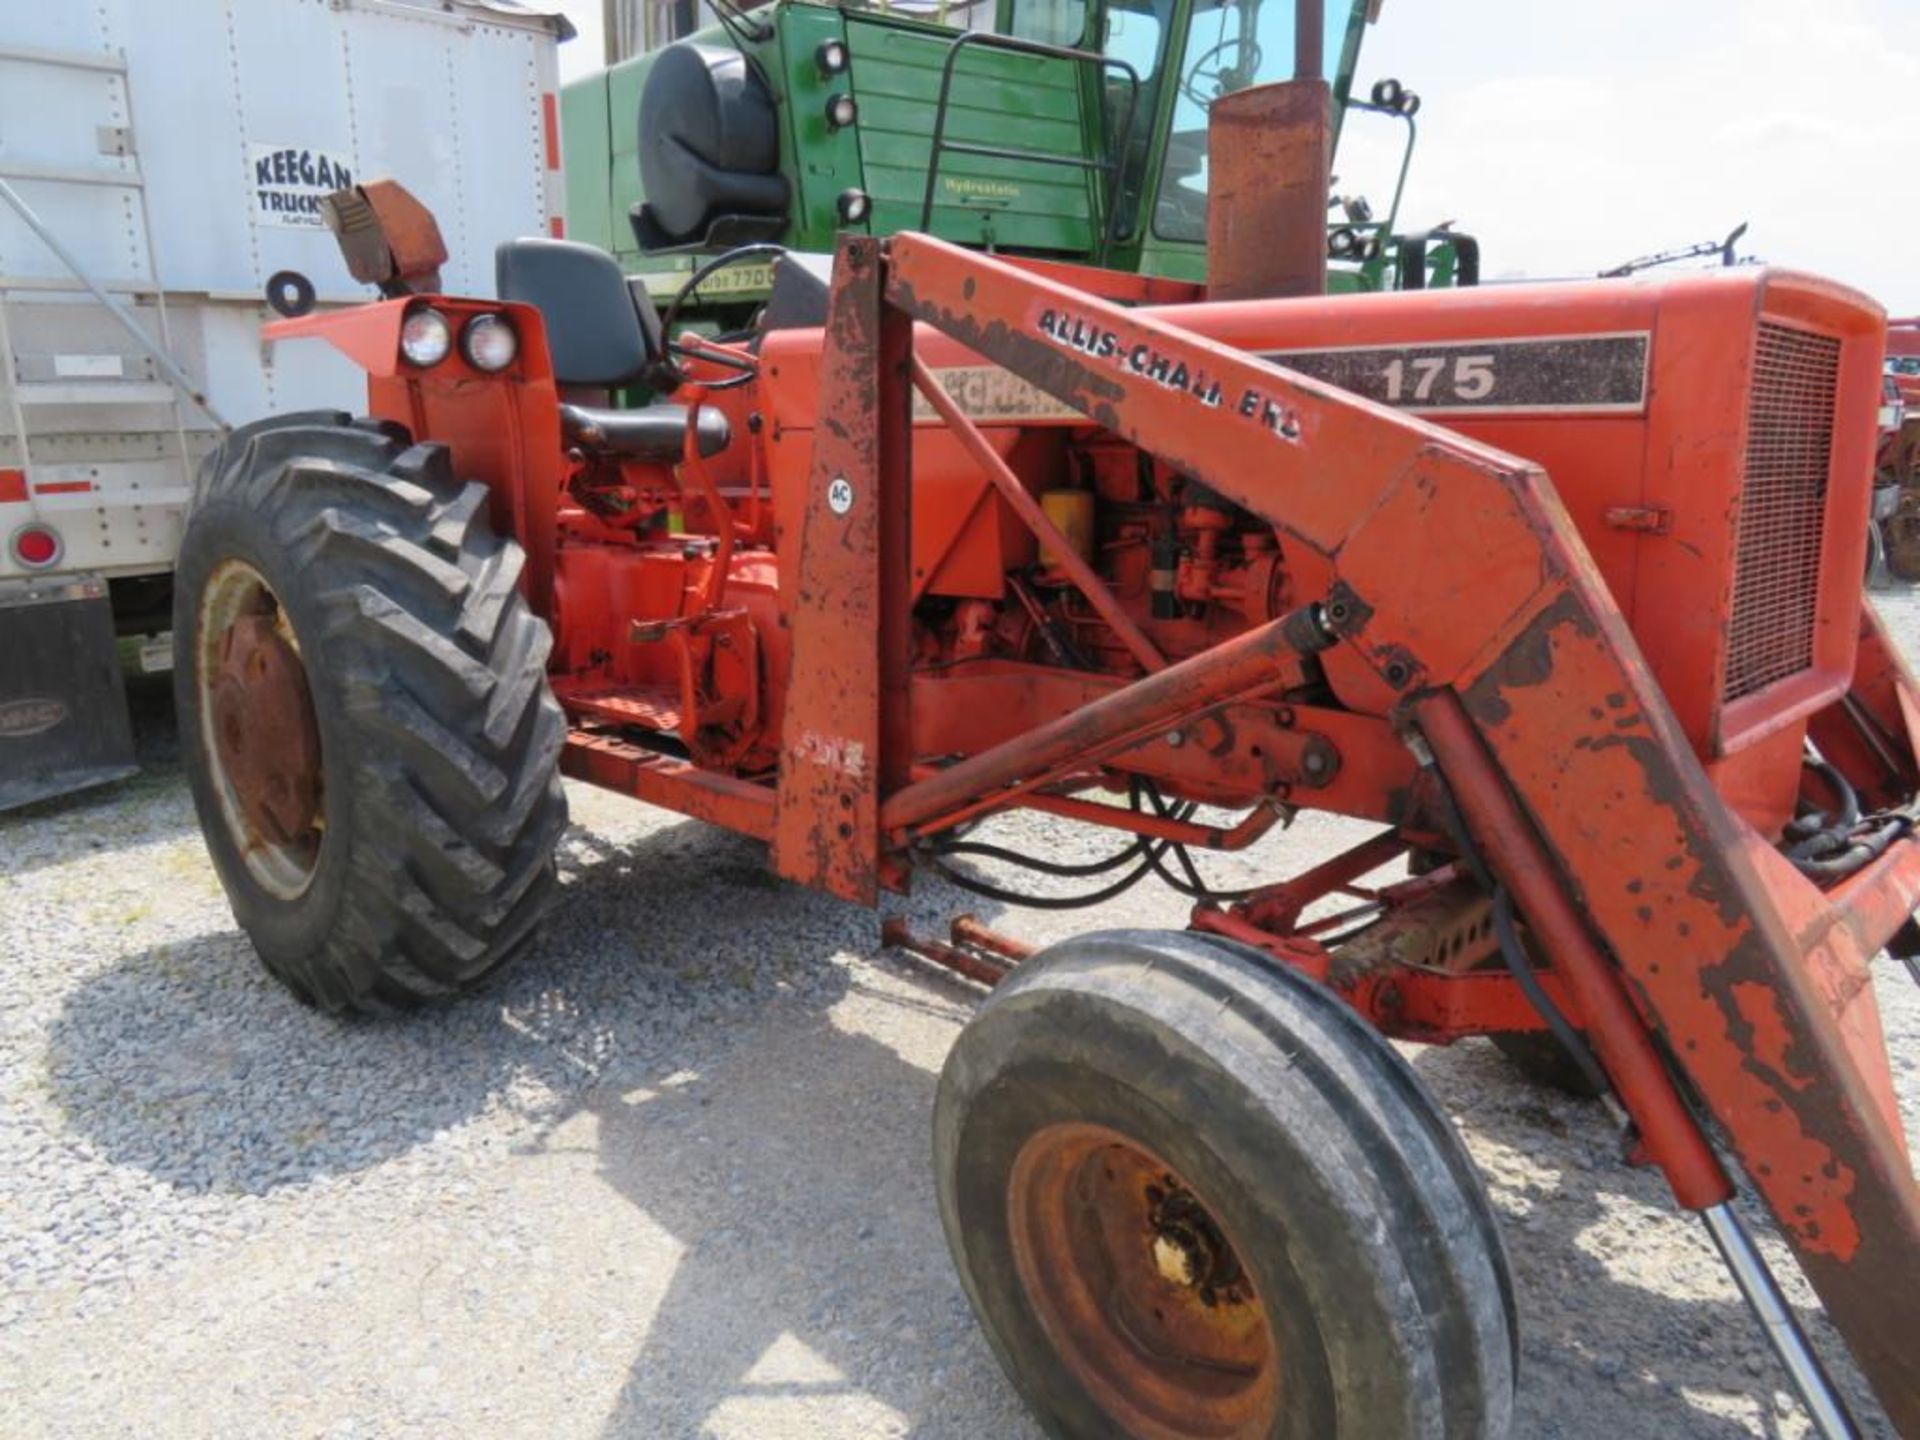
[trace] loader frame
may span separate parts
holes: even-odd
[[[903,876],[909,844],[987,810],[1020,804],[1072,771],[1264,689],[1306,653],[1338,641],[1357,647],[1401,698],[1394,721],[1549,957],[1552,995],[1586,1034],[1653,1161],[1685,1208],[1708,1211],[1734,1194],[1707,1127],[1723,1133],[1902,1432],[1920,1434],[1920,1286],[1887,1283],[1920,1258],[1920,1217],[1867,968],[1920,901],[1920,845],[1907,841],[1824,895],[1740,828],[1709,781],[1543,471],[1534,465],[1014,265],[911,235],[842,241],[835,273],[818,435],[796,573],[794,676],[773,826],[773,864],[783,875],[866,903]],[[1282,529],[1287,542],[1329,558],[1338,581],[1313,605],[942,770],[914,773],[908,746],[910,577],[905,573],[913,387],[935,394],[911,356],[913,322],[934,328]],[[1920,693],[1869,609],[1862,608],[1856,676],[1844,706],[1867,735],[1899,737],[1898,762],[1910,772],[1920,723]],[[1523,1003],[1506,976],[1404,976],[1426,992],[1463,992],[1448,1024],[1448,1000],[1427,993],[1421,1014],[1453,1033],[1495,1029]],[[1313,943],[1203,912],[1200,925],[1254,941],[1281,960],[1314,970]],[[1404,566],[1407,535],[1475,537],[1453,565]],[[1146,351],[1174,358],[1192,379],[1176,388],[1125,362]],[[1648,864],[1645,837],[1656,836],[1671,859]]]

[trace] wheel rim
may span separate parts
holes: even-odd
[[[1015,1160],[1007,1192],[1015,1271],[1035,1312],[1066,1367],[1102,1409],[1132,1435],[1151,1440],[1227,1440],[1269,1433],[1279,1405],[1278,1358],[1271,1324],[1230,1237],[1195,1188],[1168,1163],[1110,1128],[1062,1123],[1042,1129],[1028,1140]]]
[[[202,729],[209,770],[227,829],[252,878],[270,893],[286,900],[299,896],[312,881],[324,835],[323,776],[318,728],[297,637],[276,593],[260,573],[245,561],[227,560],[210,575],[201,596],[196,673]]]

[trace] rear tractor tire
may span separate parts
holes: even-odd
[[[1001,1365],[1049,1435],[1100,1440],[1497,1440],[1510,1426],[1517,1358],[1515,1313],[1505,1252],[1482,1185],[1449,1122],[1399,1054],[1328,992],[1232,943],[1192,934],[1112,931],[1063,943],[1020,965],[960,1035],[941,1076],[935,1115],[936,1181],[943,1224],[965,1289]]]
[[[557,766],[567,724],[545,681],[550,635],[516,590],[523,552],[490,530],[487,487],[457,482],[444,447],[413,444],[400,427],[328,413],[283,417],[239,430],[206,462],[178,561],[175,592],[175,695],[185,764],[205,839],[235,914],[267,969],[303,1000],[329,1012],[389,1012],[472,987],[500,967],[534,926],[548,900],[566,808]]]

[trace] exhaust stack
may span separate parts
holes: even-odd
[[[1331,180],[1331,90],[1323,74],[1325,0],[1297,0],[1294,80],[1253,87],[1216,98],[1211,108],[1209,129],[1208,298],[1230,300],[1324,294],[1326,279],[1326,209]]]

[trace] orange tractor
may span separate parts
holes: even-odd
[[[1217,101],[1210,223],[1214,288],[970,252],[920,235],[842,240],[830,274],[790,256],[757,328],[722,340],[664,327],[599,251],[543,238],[500,248],[500,301],[434,294],[435,232],[387,185],[335,199],[348,260],[390,298],[269,328],[330,341],[369,374],[369,418],[287,417],[238,432],[209,464],[180,558],[177,686],[196,805],[233,908],[271,972],[323,1009],[388,1011],[474,985],[528,937],[547,903],[567,775],[762,839],[777,874],[865,905],[964,852],[969,821],[1020,806],[1117,832],[1114,886],[1157,868],[1196,894],[1189,930],[1097,932],[1037,953],[971,926],[924,950],[996,986],[946,1062],[934,1121],[939,1207],[965,1288],[1005,1370],[1047,1430],[1068,1437],[1498,1437],[1509,1430],[1518,1348],[1506,1257],[1483,1187],[1443,1114],[1388,1041],[1493,1036],[1613,1097],[1627,1144],[1711,1230],[1823,1436],[1856,1430],[1733,1208],[1741,1171],[1775,1218],[1901,1434],[1920,1437],[1920,1210],[1869,970],[1881,950],[1920,950],[1920,692],[1861,592],[1885,318],[1865,297],[1812,276],[1755,268],[1632,281],[1323,297],[1326,86],[1311,77]],[[1374,821],[1377,834],[1329,862],[1228,897],[1205,888],[1189,852],[1239,849],[1304,807]],[[617,411],[595,397],[639,383],[659,402]]]

